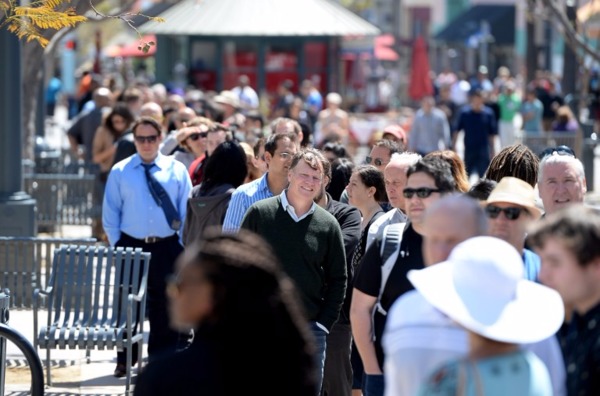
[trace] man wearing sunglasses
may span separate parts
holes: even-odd
[[[425,210],[446,194],[454,192],[456,188],[450,165],[438,157],[420,159],[408,169],[406,185],[403,190],[408,221],[401,233],[401,237],[393,244],[387,243],[388,231],[381,234],[367,249],[355,274],[350,314],[352,331],[357,348],[364,366],[363,396],[383,396],[384,386],[383,368],[384,356],[381,339],[387,318],[387,311],[396,299],[413,288],[406,276],[409,270],[423,268],[422,239]],[[396,247],[394,254],[382,258],[388,246]],[[385,282],[382,266],[388,267],[392,262],[392,267]]]
[[[535,191],[527,182],[517,178],[508,176],[501,179],[490,195],[485,203],[485,211],[489,220],[489,235],[499,238],[511,244],[522,255],[525,267],[525,276],[528,280],[537,281],[541,263],[539,256],[530,250],[525,248],[525,242],[527,231],[531,224],[541,216],[541,211],[535,204]]]
[[[372,165],[376,166],[380,171],[384,172],[387,165],[390,161],[393,154],[401,151],[400,145],[396,142],[391,140],[385,139],[381,139],[376,142],[373,146],[370,152],[369,156],[366,157],[365,162]]]
[[[148,278],[148,316],[150,324],[150,332],[148,344],[148,353],[151,361],[164,352],[175,351],[180,341],[180,334],[169,328],[166,294],[166,278],[173,273],[175,260],[183,250],[181,239],[189,194],[192,187],[188,172],[185,165],[169,156],[160,153],[159,148],[162,138],[161,123],[150,117],[140,117],[131,128],[137,153],[121,161],[112,167],[107,181],[103,204],[103,225],[111,246],[141,248],[151,254]],[[125,362],[126,355],[124,351],[118,353],[117,366],[114,372],[114,377],[122,377],[126,375]],[[133,353],[134,359],[138,356],[134,348]]]

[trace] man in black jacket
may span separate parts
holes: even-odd
[[[327,337],[326,354],[322,392],[322,396],[343,396],[351,394],[353,382],[353,374],[351,358],[352,338],[349,315],[351,298],[353,269],[352,264],[352,253],[359,242],[361,234],[361,213],[357,208],[341,202],[333,200],[330,194],[325,191],[331,180],[331,162],[323,160],[324,177],[320,194],[315,198],[315,202],[334,216],[338,222],[342,231],[346,261],[348,279],[346,289],[346,294],[338,320],[333,326]]]

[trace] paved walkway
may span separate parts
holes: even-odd
[[[85,350],[51,350],[51,356],[52,386],[46,386],[46,395],[119,395],[125,393],[125,378],[117,379],[112,375],[116,362],[116,351],[91,351],[91,363],[86,363]],[[11,396],[30,395],[31,373],[21,352],[15,345],[8,342],[6,359],[7,363],[5,394]],[[33,337],[33,310],[11,310],[10,314],[9,325],[21,333],[32,343]],[[46,351],[41,349],[39,353],[45,373],[45,361]],[[40,316],[40,320],[45,321],[45,312]],[[135,381],[136,368],[133,368],[133,381]]]

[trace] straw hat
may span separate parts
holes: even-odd
[[[488,198],[484,203],[486,206],[493,203],[509,203],[521,206],[526,208],[532,216],[533,218],[537,219],[542,216],[542,212],[536,205],[536,196],[534,188],[529,184],[522,180],[514,177],[507,176],[502,178],[495,188],[493,189]]]
[[[470,238],[456,246],[446,261],[421,270],[411,270],[408,274],[408,279],[429,303],[470,331],[492,340],[518,344],[538,342],[555,334],[564,321],[564,306],[560,295],[554,290],[540,284],[523,279],[524,266],[521,257],[515,248],[503,240],[487,236]]]
[[[235,108],[239,108],[240,104],[239,99],[237,95],[231,91],[227,90],[223,90],[219,95],[215,96],[214,100],[216,103],[229,105]]]

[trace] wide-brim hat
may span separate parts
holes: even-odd
[[[521,256],[513,246],[498,238],[484,236],[471,238],[456,246],[446,261],[421,270],[411,270],[408,274],[408,279],[429,303],[468,330],[489,339],[501,342],[520,344],[538,342],[555,334],[564,321],[564,306],[560,295],[554,290],[523,278],[524,266]]]
[[[231,91],[227,90],[224,90],[218,95],[214,97],[214,101],[217,103],[230,105],[235,108],[239,108],[240,104],[239,99],[237,95]]]
[[[502,178],[490,194],[487,200],[482,203],[486,206],[493,203],[508,203],[518,205],[527,209],[534,219],[541,218],[542,212],[536,205],[536,196],[534,188],[529,184],[521,179],[509,176],[507,176]]]

